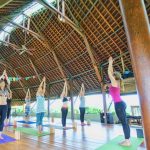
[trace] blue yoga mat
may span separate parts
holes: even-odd
[[[7,124],[9,125],[4,125],[4,127],[13,126],[13,124]]]
[[[2,137],[5,139],[0,139],[0,144],[8,143],[9,142],[13,142],[17,140],[9,136],[2,134]]]
[[[16,122],[27,124],[35,124],[37,122],[27,121],[29,122],[23,121],[18,121]]]

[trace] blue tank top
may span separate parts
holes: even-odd
[[[44,96],[36,96],[37,101],[36,108],[36,113],[38,113],[45,112],[44,105],[45,100]]]
[[[25,99],[26,104],[27,103],[30,103],[30,99]]]
[[[86,97],[82,96],[80,98],[80,106],[78,107],[85,107],[85,98]]]
[[[25,113],[29,113],[30,111],[30,106],[26,105],[25,108]]]

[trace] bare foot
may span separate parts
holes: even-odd
[[[63,130],[66,130],[67,128],[68,127],[63,127]]]
[[[38,134],[41,135],[42,133],[42,131],[38,131]]]
[[[128,147],[132,145],[131,144],[130,140],[126,140],[121,142],[120,141],[119,145]]]
[[[83,121],[81,124],[81,126],[85,126],[86,125]]]

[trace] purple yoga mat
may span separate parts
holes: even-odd
[[[13,124],[7,124],[9,125],[4,125],[4,127],[13,126]]]
[[[17,140],[9,136],[2,134],[3,139],[0,139],[0,144],[8,143],[9,142],[13,142]]]

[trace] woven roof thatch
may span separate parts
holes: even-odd
[[[9,76],[22,76],[20,77],[36,76],[35,68],[41,79],[44,76],[46,76],[48,85],[50,85],[50,96],[59,96],[63,87],[63,76],[52,52],[54,52],[58,59],[64,73],[64,76],[68,79],[73,79],[72,83],[73,85],[73,92],[78,93],[81,83],[85,83],[86,93],[100,91],[100,86],[88,52],[83,39],[80,34],[69,25],[59,20],[58,15],[46,7],[41,9],[38,13],[33,14],[31,17],[30,30],[40,35],[37,39],[33,34],[28,34],[21,28],[13,24],[10,25],[16,26],[16,29],[11,32],[10,37],[10,43],[14,44],[20,47],[25,44],[25,37],[26,39],[26,47],[36,49],[32,52],[32,56],[25,52],[21,55],[13,48],[4,44],[0,44],[0,57],[3,64],[0,64],[0,74],[6,68]],[[67,17],[80,28],[87,38],[96,62],[96,65],[102,68],[102,75],[103,80],[107,80],[107,60],[110,55],[117,59],[115,61],[115,69],[122,73],[123,71],[120,56],[121,54],[124,61],[125,70],[132,70],[131,62],[125,33],[118,0],[65,0],[65,11]],[[12,22],[13,17],[18,14],[34,1],[31,0],[13,0],[0,8],[0,29],[3,30],[5,24]],[[11,83],[11,88],[13,91],[13,99],[23,99],[25,95],[24,89],[31,88],[32,97],[35,97],[35,93],[40,82],[38,78],[27,80],[21,80],[21,85],[19,81]],[[150,3],[146,0],[145,4],[149,18],[150,20]],[[48,43],[49,47],[43,45]],[[39,38],[44,36],[44,40]],[[33,63],[35,67],[33,70]]]

